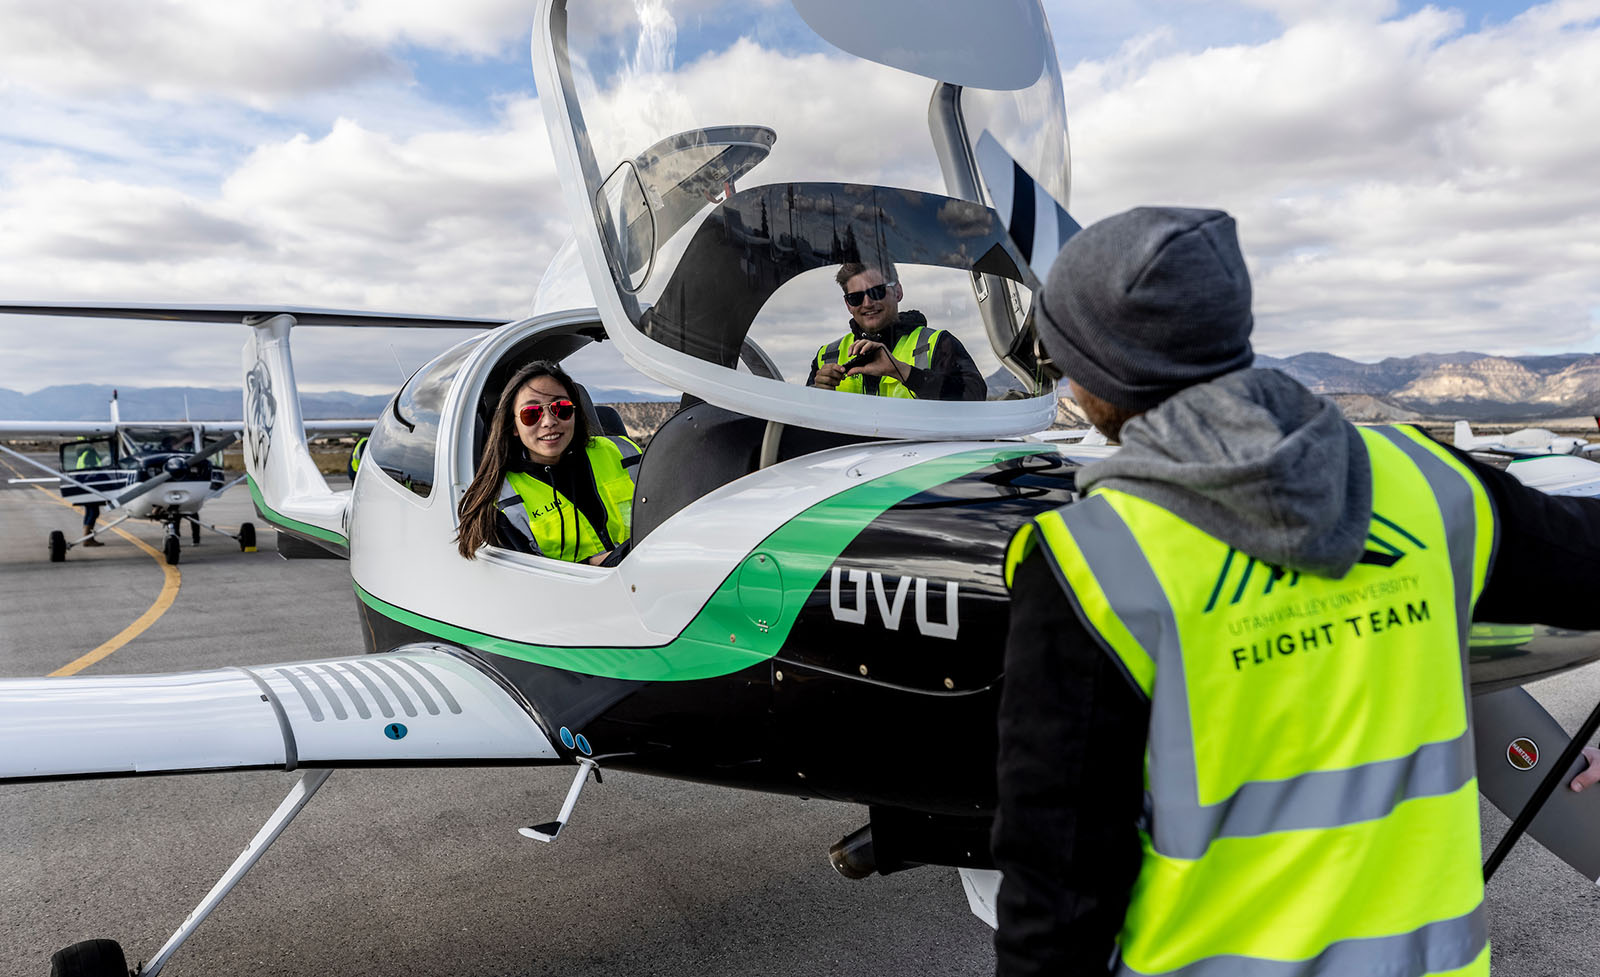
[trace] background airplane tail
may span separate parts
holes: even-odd
[[[1466,420],[1457,420],[1454,426],[1454,446],[1461,450],[1469,450],[1475,446],[1476,439],[1471,430],[1470,425]]]

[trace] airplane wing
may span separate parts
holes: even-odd
[[[27,420],[8,421],[0,420],[0,436],[9,439],[60,439],[96,435],[110,435],[115,433],[116,425],[110,421],[49,421]]]
[[[424,315],[396,314],[289,306],[222,304],[142,304],[104,305],[40,302],[0,302],[0,314],[61,316],[83,318],[120,318],[173,322],[224,323],[253,325],[278,315],[292,315],[297,324],[311,326],[435,328],[463,328],[494,329],[507,320]]]
[[[420,644],[386,654],[183,673],[0,680],[0,782],[225,770],[376,765],[558,761],[559,755],[524,703],[467,658]]]
[[[1549,455],[1511,459],[1506,470],[1527,485],[1553,495],[1578,496],[1590,497],[1600,495],[1600,463],[1585,457],[1569,455]]]
[[[80,421],[0,420],[0,438],[20,440],[33,439],[61,439],[95,435],[110,435],[116,432],[117,425],[109,421]],[[160,420],[156,421],[134,420],[121,422],[123,427],[134,427],[146,430],[169,430],[186,433],[198,426],[211,433],[228,432],[242,434],[245,427],[244,420],[204,421]],[[306,433],[314,435],[369,432],[374,424],[373,418],[361,419],[312,419],[304,421]]]

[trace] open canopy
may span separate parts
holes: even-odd
[[[762,6],[709,0],[547,0],[534,42],[540,92],[576,236],[575,249],[609,334],[632,365],[655,378],[720,405],[775,420],[858,434],[975,437],[1021,434],[1048,426],[1054,415],[1054,389],[1039,382],[1032,352],[1031,299],[1039,277],[1074,226],[1064,210],[1069,187],[1064,105],[1052,40],[1036,0],[977,6],[953,0],[879,3],[863,14],[856,5],[820,0]],[[835,275],[855,261],[900,284],[899,311],[920,311],[932,327],[959,341],[988,382],[984,401],[912,400],[841,393],[804,386],[819,350],[847,334],[852,320]],[[740,371],[740,351],[747,337],[768,353],[782,380]]]

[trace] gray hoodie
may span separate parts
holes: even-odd
[[[1185,389],[1122,426],[1122,448],[1112,458],[1082,468],[1077,481],[1083,492],[1094,486],[1116,489],[1157,504],[1248,555],[1271,564],[1324,577],[1340,578],[1363,556],[1373,503],[1369,457],[1358,431],[1342,417],[1336,406],[1278,370],[1244,369]]]

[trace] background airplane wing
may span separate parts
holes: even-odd
[[[54,421],[24,420],[10,421],[0,420],[0,436],[9,439],[60,439],[94,435],[109,435],[115,433],[116,425],[110,421]]]
[[[469,659],[427,646],[415,646],[388,654],[167,674],[0,680],[0,782],[225,770],[374,765],[558,761],[559,755],[526,706]]]

